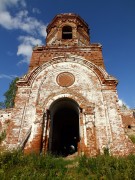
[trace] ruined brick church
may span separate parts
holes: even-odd
[[[64,156],[71,154],[71,146],[73,151],[72,153],[83,154],[90,156],[95,156],[99,154],[103,154],[105,149],[108,149],[111,155],[126,155],[135,151],[134,145],[125,133],[122,121],[122,116],[119,109],[117,90],[116,91],[117,80],[106,72],[102,55],[102,47],[99,43],[94,44],[90,42],[89,29],[87,24],[80,16],[70,13],[56,15],[47,28],[46,46],[36,46],[33,50],[32,56],[30,62],[28,73],[17,81],[17,91],[15,99],[15,105],[12,109],[1,111],[1,122],[7,122],[7,135],[4,143],[7,149],[13,149],[22,148],[25,153],[35,152],[38,153],[43,153],[50,152],[54,154],[60,154]]]

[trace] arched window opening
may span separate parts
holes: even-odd
[[[64,26],[62,29],[62,39],[72,39],[72,27],[70,26]]]

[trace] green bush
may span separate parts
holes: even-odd
[[[16,94],[17,89],[16,82],[20,79],[17,77],[13,80],[12,81],[9,86],[9,88],[4,94],[5,98],[4,102],[0,102],[0,109],[10,108],[14,107],[14,102]]]

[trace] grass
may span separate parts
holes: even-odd
[[[89,180],[126,180],[126,179],[130,180],[130,179],[134,180],[135,178],[135,156],[131,155],[126,157],[112,157],[108,155],[106,156],[99,156],[95,158],[87,158],[86,156],[78,157],[73,160],[67,160],[61,157],[55,157],[49,154],[45,155],[37,155],[33,154],[29,155],[25,155],[20,152],[5,152],[0,155],[0,179],[5,180],[9,180],[7,179],[14,180],[50,180],[76,180],[80,179],[85,180],[91,179]]]

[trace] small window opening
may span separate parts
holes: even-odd
[[[72,27],[70,26],[64,26],[62,30],[62,39],[72,39]]]
[[[128,129],[131,129],[131,125],[128,125]]]

